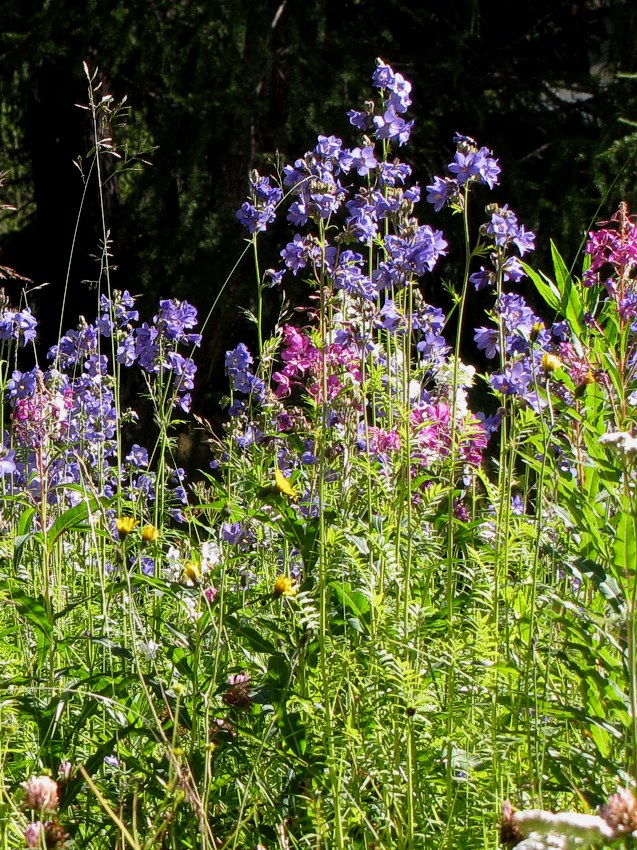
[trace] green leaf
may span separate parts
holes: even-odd
[[[584,328],[582,303],[577,287],[577,282],[572,278],[564,261],[553,242],[551,242],[551,249],[555,278],[554,282],[542,272],[538,272],[523,262],[523,268],[548,306],[562,316],[566,318],[577,336],[581,335]]]
[[[616,578],[620,583],[630,577],[634,576],[636,557],[635,525],[634,518],[628,511],[621,513],[614,543],[614,561],[616,568]]]
[[[525,263],[522,263],[524,270],[535,286],[538,292],[549,307],[557,312],[561,312],[560,309],[561,300],[559,291],[553,282],[544,273],[535,271],[532,267]]]
[[[33,538],[41,541],[42,537],[41,533],[32,531],[32,522],[37,510],[29,505],[21,514],[18,521],[16,529],[16,535],[13,542],[14,550],[14,570],[17,572],[20,565],[24,547],[28,540]]]
[[[351,583],[334,581],[329,583],[333,589],[337,598],[339,606],[345,607],[349,609],[355,617],[363,620],[368,619],[366,616],[370,609],[370,603],[366,596],[360,591],[352,589]]]
[[[75,529],[84,528],[88,517],[88,501],[84,501],[79,504],[69,509],[56,519],[46,536],[47,551],[50,554],[61,535],[66,531]]]
[[[53,628],[48,616],[41,597],[37,598],[31,597],[21,589],[17,583],[4,579],[0,584],[0,594],[5,595],[9,604],[13,605],[21,616],[31,623],[43,636],[48,643],[52,639]]]
[[[282,736],[283,743],[297,756],[304,756],[307,746],[307,740],[305,727],[302,721],[300,712],[282,712],[278,719],[278,726]]]
[[[234,617],[228,616],[225,623],[232,631],[236,635],[244,638],[252,651],[270,655],[275,655],[280,653],[275,645],[258,631],[249,625],[240,622]]]
[[[189,660],[189,654],[182,647],[178,646],[163,644],[163,652],[181,674],[190,681],[194,679]]]
[[[576,282],[569,273],[568,269],[555,244],[551,240],[551,251],[556,282],[560,295],[560,312],[565,316],[578,337],[583,330],[583,309]]]

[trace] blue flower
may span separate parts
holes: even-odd
[[[438,212],[451,200],[457,195],[458,185],[455,180],[448,178],[443,179],[436,176],[432,184],[426,186],[427,194],[426,201],[434,206],[434,211]]]
[[[389,88],[392,86],[395,77],[393,69],[381,59],[379,57],[376,61],[377,66],[372,75],[372,83],[375,87],[380,89],[385,88]]]
[[[367,176],[369,172],[378,166],[378,162],[374,155],[372,146],[367,146],[363,148],[357,147],[351,150],[352,165],[360,176]]]
[[[0,476],[10,475],[16,472],[17,467],[14,460],[15,454],[15,450],[6,451],[6,449],[0,449]]]
[[[381,116],[374,116],[373,120],[376,130],[376,138],[381,139],[394,140],[398,142],[399,146],[406,144],[409,139],[414,124],[413,120],[408,122],[398,116],[394,108],[390,106]]]
[[[147,468],[149,460],[148,452],[146,448],[134,443],[125,458],[126,462],[137,468]]]
[[[499,350],[498,337],[498,330],[495,328],[480,327],[475,329],[474,338],[478,349],[484,351],[487,358],[494,358]]]
[[[12,377],[7,384],[8,393],[10,398],[22,398],[29,397],[35,391],[36,383],[36,376],[38,371],[37,367],[27,372],[21,372],[17,370],[13,371]]]

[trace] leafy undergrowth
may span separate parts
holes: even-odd
[[[144,320],[132,295],[111,288],[109,250],[105,247],[95,317],[63,335],[44,366],[18,370],[37,326],[28,306],[2,305],[0,332],[4,399],[0,595],[1,846],[116,848],[401,848],[567,847],[632,840],[637,747],[635,538],[636,412],[635,350],[637,229],[625,207],[589,237],[581,277],[572,274],[555,248],[554,269],[544,275],[522,261],[536,240],[506,205],[492,199],[501,168],[490,150],[459,134],[448,174],[427,186],[428,209],[398,152],[410,139],[410,83],[379,60],[373,79],[376,100],[349,114],[357,147],[329,135],[278,176],[251,175],[251,195],[238,212],[257,271],[255,352],[242,343],[226,355],[229,395],[222,435],[195,416],[211,445],[203,483],[190,486],[176,458],[176,427],[191,417],[199,318],[191,304],[167,298]],[[449,245],[441,229],[418,221],[417,209],[452,230],[451,213],[463,224],[466,277],[447,284],[450,314],[425,303],[418,284],[442,262]],[[281,267],[260,271],[258,247],[271,221],[285,215],[294,233],[280,253]],[[96,134],[95,165],[115,152],[110,139],[96,135],[115,111],[90,74],[90,104]],[[262,329],[263,294],[273,286],[281,290],[281,316],[270,337]],[[153,412],[155,438],[142,446],[136,421],[142,407]],[[293,275],[306,284],[306,302],[289,305],[283,289]],[[518,809],[566,810],[574,815],[514,815],[507,799]],[[572,823],[608,801],[586,833]],[[519,294],[521,280],[534,288],[541,316]],[[126,409],[123,386],[134,380],[139,409]],[[469,292],[478,290],[482,316],[468,315]],[[460,349],[471,332],[479,355]],[[488,409],[473,409],[478,386]],[[483,375],[466,361],[487,363]]]

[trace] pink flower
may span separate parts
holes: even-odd
[[[25,843],[27,848],[36,848],[41,846],[41,837],[45,827],[41,821],[35,821],[27,825],[24,835]]]
[[[46,775],[32,777],[28,782],[22,783],[21,787],[25,790],[24,807],[38,812],[45,811],[52,811],[56,809],[58,805],[58,787],[56,782]]]
[[[218,593],[218,588],[211,586],[204,588],[204,595],[208,603],[211,604],[213,603]]]

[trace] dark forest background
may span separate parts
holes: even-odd
[[[86,61],[107,92],[130,107],[125,125],[117,128],[114,143],[147,161],[110,174],[105,199],[116,287],[143,294],[148,314],[159,296],[189,299],[205,315],[245,244],[234,213],[246,195],[249,169],[272,171],[277,157],[289,162],[314,145],[317,133],[336,133],[352,144],[355,137],[344,113],[367,97],[375,58],[379,55],[413,82],[415,130],[405,155],[423,186],[451,160],[453,132],[467,133],[494,150],[504,170],[497,199],[510,204],[527,227],[539,234],[535,263],[549,270],[549,238],[553,238],[569,261],[575,259],[588,226],[596,219],[609,217],[622,197],[634,206],[637,139],[637,4],[632,0],[518,0],[514,3],[483,0],[337,0],[283,0],[128,0],[124,2],[3,0],[0,40],[0,168],[7,173],[0,200],[17,208],[0,213],[0,262],[33,282],[3,281],[15,304],[23,287],[34,289],[28,298],[42,319],[42,351],[57,339],[64,283],[71,259],[64,328],[76,325],[78,315],[95,316],[95,294],[88,283],[99,274],[100,213],[96,187],[90,187],[71,254],[83,186],[78,157],[85,161],[92,145],[90,115],[75,105],[87,103]],[[224,384],[223,352],[252,333],[240,310],[253,306],[254,282],[249,262],[233,275],[206,330],[194,409],[205,413]],[[276,229],[264,239],[264,268],[280,248]],[[454,220],[437,218],[428,207],[420,215],[453,236]],[[427,297],[435,303],[443,290],[437,279],[422,283]],[[438,273],[448,279],[459,273],[452,253]],[[272,316],[279,295],[272,293]]]

